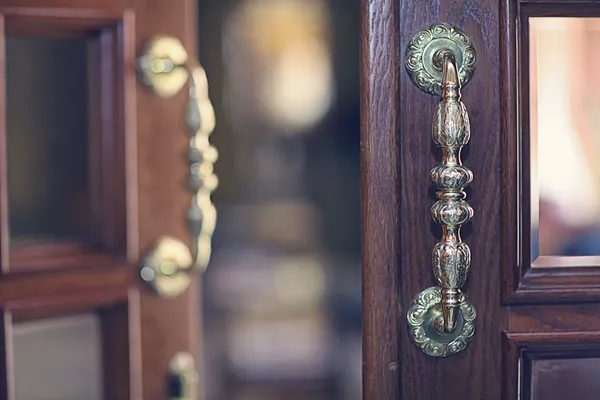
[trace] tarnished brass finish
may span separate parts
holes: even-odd
[[[460,234],[461,226],[473,218],[474,212],[472,208],[465,200],[466,196],[465,189],[473,180],[473,175],[470,169],[462,165],[461,150],[470,140],[470,128],[469,115],[460,95],[461,83],[459,75],[459,65],[452,50],[438,49],[421,52],[430,56],[428,65],[434,68],[442,67],[439,83],[433,83],[417,79],[416,86],[428,93],[436,93],[436,87],[440,88],[441,100],[436,110],[432,132],[434,142],[442,151],[442,162],[430,171],[431,178],[437,189],[437,201],[430,209],[432,219],[442,227],[442,238],[434,247],[432,253],[432,268],[439,286],[429,288],[419,294],[413,302],[407,314],[408,323],[413,341],[429,356],[444,357],[463,351],[474,335],[476,311],[461,292],[461,287],[465,284],[470,267],[471,255],[469,246],[462,241]],[[452,36],[460,38],[460,43],[469,43],[468,52],[462,54],[462,61],[467,53],[470,61],[475,61],[475,51],[465,34],[447,25],[438,25],[420,33],[412,40],[407,53],[407,69],[411,72],[419,69],[408,61],[409,54],[414,54],[415,47],[414,43],[429,43],[422,37],[426,31],[429,38],[436,32],[450,32]],[[473,64],[465,72],[475,70]],[[423,65],[421,70],[425,71],[428,67]],[[441,40],[439,33],[434,39]]]
[[[455,354],[465,349],[475,333],[475,326],[476,312],[473,306],[463,298],[460,303],[460,310],[457,314],[456,325],[454,330],[448,333],[444,331],[444,319],[441,305],[442,291],[441,287],[431,287],[419,293],[413,301],[407,315],[408,322],[412,339],[422,351],[428,355],[436,357],[447,357]]]
[[[206,73],[200,64],[188,61],[188,54],[176,38],[160,36],[150,41],[145,48],[144,54],[138,58],[138,70],[141,81],[160,96],[167,98],[173,96],[189,81],[189,97],[185,112],[185,125],[190,137],[188,159],[190,166],[188,185],[193,195],[187,214],[188,229],[191,236],[192,247],[191,252],[179,239],[164,237],[159,240],[155,249],[146,257],[141,270],[141,278],[151,285],[162,297],[175,297],[186,289],[191,278],[188,273],[194,270],[204,270],[210,262],[212,238],[216,225],[217,215],[216,209],[211,200],[211,195],[218,185],[218,179],[213,170],[213,166],[218,158],[218,151],[210,142],[210,137],[215,127],[215,113],[208,94],[208,83]],[[174,267],[164,269],[165,262]],[[170,262],[175,258],[177,262]],[[189,259],[187,263],[181,261]]]
[[[447,53],[453,54],[459,67],[458,76],[463,87],[469,83],[475,71],[476,65],[476,52],[469,37],[461,30],[448,24],[436,24],[417,33],[408,44],[405,57],[405,66],[413,83],[421,90],[429,94],[441,96],[442,91],[443,55]]]

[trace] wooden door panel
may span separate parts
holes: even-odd
[[[597,379],[591,379],[598,366],[598,357],[600,353],[600,336],[598,332],[582,331],[557,331],[542,333],[512,333],[507,335],[505,351],[506,365],[514,370],[521,370],[520,375],[514,373],[505,375],[505,386],[512,388],[508,394],[513,398],[534,399],[550,399],[552,395],[558,398],[575,398],[580,399],[595,398],[598,392]]]
[[[568,398],[597,398],[600,392],[595,380],[577,381],[598,369],[600,293],[600,256],[580,258],[553,256],[531,257],[531,186],[529,114],[529,17],[599,17],[600,3],[592,1],[525,1],[511,0],[422,2],[398,0],[362,1],[362,133],[364,388],[365,399],[419,399],[423,398],[500,399],[533,399]],[[414,33],[435,23],[451,23],[468,33],[478,52],[477,73],[461,93],[471,116],[471,140],[463,154],[463,163],[474,171],[474,181],[467,197],[476,214],[462,238],[472,249],[472,262],[465,293],[478,312],[475,339],[464,351],[448,359],[431,358],[420,352],[410,339],[406,326],[406,311],[416,293],[434,284],[428,255],[439,234],[429,219],[429,209],[435,198],[427,173],[439,157],[430,137],[436,99],[417,90],[404,70],[404,49]]]
[[[504,374],[508,377],[506,389],[514,398],[533,399],[549,399],[567,395],[571,398],[596,398],[600,391],[595,383],[586,378],[597,366],[600,326],[597,319],[600,288],[600,257],[541,256],[534,260],[531,251],[532,202],[537,200],[532,194],[532,183],[530,179],[532,168],[531,143],[529,99],[531,94],[530,69],[535,66],[530,57],[530,40],[529,17],[595,17],[600,15],[600,9],[590,1],[577,4],[556,1],[547,3],[510,2],[506,14],[520,23],[504,26],[507,36],[519,41],[520,52],[507,43],[505,57],[506,75],[500,74],[509,95],[504,99],[505,109],[511,117],[505,126],[503,144],[503,165],[510,173],[505,175],[504,221],[504,258],[503,267],[507,278],[504,284],[504,297],[509,307],[509,324],[505,333],[507,338],[507,354]],[[521,71],[518,85],[509,79],[509,71]]]
[[[502,100],[504,117],[502,150],[503,166],[503,185],[502,208],[505,214],[503,218],[503,267],[505,279],[503,300],[513,303],[550,303],[600,300],[600,256],[582,257],[541,256],[532,261],[531,248],[531,194],[530,125],[529,104],[530,90],[529,71],[531,67],[529,56],[529,17],[589,17],[600,16],[600,9],[591,3],[569,4],[560,1],[537,3],[508,1],[504,20],[512,23],[505,22],[502,28],[505,33],[502,47],[504,51],[501,61],[503,68],[500,79],[504,88]],[[518,86],[515,71],[520,71]],[[517,40],[520,50],[517,54]]]
[[[132,91],[136,87],[137,119],[133,127],[138,133],[138,148],[136,162],[132,164],[137,167],[137,200],[129,199],[138,203],[139,229],[138,247],[135,254],[139,257],[151,249],[159,236],[168,235],[187,241],[188,235],[184,218],[191,198],[185,184],[189,171],[188,165],[184,162],[189,143],[189,136],[185,129],[184,112],[188,93],[186,89],[169,99],[161,99],[135,82],[133,68],[135,57],[147,40],[157,34],[171,35],[180,39],[191,59],[197,59],[195,28],[197,14],[194,1],[186,0],[177,2],[174,8],[172,3],[159,0],[136,0],[135,13],[135,36],[125,36],[125,43],[133,42],[124,56],[124,65],[128,67],[126,87]],[[164,300],[147,290],[140,291],[141,333],[142,343],[144,400],[151,399],[162,400],[167,390],[165,378],[169,361],[178,351],[187,351],[195,356],[200,354],[199,287],[194,281],[188,290],[174,299]],[[161,118],[149,118],[154,113]]]
[[[183,158],[190,140],[185,131],[184,114],[187,89],[170,99],[160,99],[136,81],[136,57],[147,41],[158,34],[175,36],[182,41],[191,58],[196,58],[194,31],[196,14],[193,0],[164,1],[94,0],[17,1],[0,0],[1,27],[0,48],[4,49],[6,37],[49,38],[81,37],[88,40],[90,174],[93,189],[95,218],[99,223],[96,240],[73,240],[59,243],[49,240],[35,244],[11,245],[9,238],[10,208],[8,204],[6,126],[6,97],[0,104],[0,240],[2,272],[0,279],[0,306],[3,312],[0,353],[0,399],[14,399],[12,324],[94,312],[100,319],[104,399],[168,399],[167,381],[169,362],[177,352],[186,351],[197,357],[200,332],[197,281],[182,295],[169,300],[161,298],[142,284],[139,274],[141,261],[161,235],[170,235],[185,240],[188,236],[184,217],[191,198],[184,184],[189,169]],[[5,93],[6,81],[5,54],[0,69],[0,92]]]
[[[54,36],[58,35],[65,36],[98,31],[104,27],[122,20],[129,10],[128,3],[122,0],[114,0],[105,3],[99,2],[83,1],[79,2],[68,0],[51,4],[34,0],[19,2],[13,2],[19,4],[7,4],[3,2],[0,6],[0,13],[3,17],[6,34],[35,35]],[[70,5],[68,3],[79,3]]]
[[[501,373],[501,331],[506,322],[506,314],[501,312],[499,283],[501,230],[499,189],[501,181],[498,126],[500,122],[500,88],[498,79],[487,79],[499,73],[499,3],[495,1],[424,2],[383,0],[363,2],[362,65],[362,88],[363,120],[362,124],[363,196],[363,284],[364,364],[364,391],[366,399],[469,398],[500,398],[501,384],[497,378]],[[434,23],[455,23],[470,36],[478,52],[478,72],[463,92],[463,100],[471,114],[471,142],[464,151],[463,162],[473,171],[475,178],[468,198],[477,215],[462,237],[472,248],[472,265],[465,291],[478,313],[476,337],[466,351],[448,360],[437,360],[426,356],[411,342],[406,324],[406,313],[413,298],[422,290],[434,284],[430,261],[431,250],[439,234],[430,221],[429,209],[435,200],[428,174],[430,169],[440,161],[430,135],[437,99],[421,92],[413,85],[404,69],[404,52],[408,42],[416,32]],[[477,374],[483,367],[487,374]],[[478,379],[464,378],[477,375]],[[480,235],[486,239],[477,242]]]
[[[56,14],[77,15],[77,14],[106,13],[122,14],[126,9],[135,7],[135,0],[109,0],[105,1],[101,0],[49,0],[45,1],[35,0],[3,0],[0,6],[3,14],[12,10],[19,9],[21,13],[51,17]]]
[[[10,232],[4,236],[4,254],[10,254],[3,267],[12,271],[39,270],[49,268],[74,268],[85,265],[94,266],[117,264],[119,258],[126,258],[128,214],[126,210],[126,182],[132,181],[132,173],[125,170],[125,159],[130,155],[124,151],[126,138],[136,134],[131,130],[125,131],[123,84],[124,80],[121,72],[120,33],[127,28],[122,21],[108,24],[102,32],[89,33],[86,27],[80,27],[79,33],[86,37],[88,51],[87,74],[90,83],[88,89],[89,129],[85,132],[73,132],[73,134],[84,134],[89,137],[86,151],[88,170],[87,184],[89,188],[85,193],[54,193],[55,201],[66,195],[61,202],[64,206],[54,212],[59,216],[64,212],[72,212],[72,218],[85,220],[78,223],[88,225],[86,237],[67,239],[49,237],[17,242],[11,240],[11,211],[18,211],[10,202],[6,205],[4,229]],[[19,156],[11,146],[18,143],[16,135],[31,136],[30,140],[35,140],[35,135],[48,135],[44,127],[30,124],[33,131],[5,132],[7,143],[5,154],[9,183],[4,193],[11,192],[7,199],[18,204],[32,202],[26,197],[32,195],[25,192],[19,196],[12,193],[19,187],[14,185],[40,185],[47,179],[43,165],[52,161],[47,155],[39,161],[32,160],[16,161]],[[29,86],[23,93],[15,92],[18,88],[8,90],[7,106],[9,110],[8,129],[16,129],[13,119],[35,118],[37,114],[27,110],[28,96],[35,96],[36,86]],[[69,202],[73,195],[81,197],[84,204],[89,204],[89,213],[81,215],[69,210]],[[72,179],[54,174],[52,182],[56,183],[61,179]],[[53,92],[60,91],[60,85],[69,82],[55,82]],[[12,76],[8,77],[33,80],[33,76]],[[20,109],[9,105],[18,98]],[[19,67],[14,60],[11,65],[12,72]],[[31,50],[38,48],[42,44],[34,42]],[[59,33],[62,24],[53,23]],[[35,201],[45,201],[44,197],[37,197]],[[63,153],[62,157],[69,157],[68,153]],[[45,38],[37,33],[36,38]],[[58,158],[62,155],[50,153]],[[22,56],[17,59],[26,62]],[[61,101],[59,94],[55,101]],[[29,171],[21,173],[20,168]],[[42,57],[52,57],[51,53]],[[70,151],[83,151],[78,148]],[[39,62],[44,69],[45,63]]]
[[[398,267],[399,261],[401,226],[399,216],[400,200],[399,195],[400,173],[399,146],[397,132],[400,118],[398,88],[401,71],[398,67],[400,41],[398,36],[399,18],[398,3],[394,0],[373,2],[361,1],[361,107],[361,164],[362,228],[363,336],[363,391],[366,399],[397,399],[401,397],[400,388],[399,330],[403,328],[397,308],[401,278]]]

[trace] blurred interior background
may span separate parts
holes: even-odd
[[[221,218],[215,236],[213,261],[203,280],[205,382],[208,400],[290,399],[360,399],[361,344],[360,337],[360,211],[359,176],[358,1],[341,0],[199,0],[199,56],[207,71],[219,125],[212,137],[222,156],[216,167],[221,184],[214,197]]]
[[[221,183],[214,197],[219,213],[212,263],[203,278],[203,331],[204,383],[208,400],[361,399],[360,242],[358,40],[358,0],[199,0],[199,53],[208,75],[212,100],[217,113],[217,128],[211,139],[221,152],[216,169]],[[93,211],[99,185],[92,179],[87,166],[93,164],[88,149],[97,145],[86,134],[89,124],[88,37],[11,37],[6,39],[8,182],[11,240],[12,247],[74,239],[93,242],[98,222]],[[12,333],[16,399],[102,399],[102,326],[97,312],[15,323]]]

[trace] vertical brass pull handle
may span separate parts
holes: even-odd
[[[431,178],[437,189],[437,200],[431,208],[431,218],[442,227],[442,239],[434,246],[431,257],[434,276],[439,286],[428,288],[417,296],[408,310],[407,319],[412,338],[422,351],[431,356],[446,357],[461,352],[474,337],[476,312],[461,290],[467,279],[471,261],[470,247],[462,241],[460,233],[462,225],[468,222],[475,215],[472,207],[467,203],[465,189],[474,179],[470,169],[462,165],[461,150],[470,140],[470,124],[467,109],[461,99],[461,75],[464,82],[469,81],[475,69],[476,55],[470,40],[465,33],[452,26],[443,24],[434,26],[417,34],[410,43],[406,55],[406,67],[414,83],[426,93],[440,95],[441,100],[436,109],[432,132],[433,141],[442,151],[442,162],[430,171]]]
[[[190,83],[190,92],[186,115],[188,129],[191,136],[189,153],[190,171],[189,187],[194,194],[187,215],[188,227],[192,240],[195,268],[206,269],[210,260],[212,248],[212,237],[216,227],[217,211],[211,200],[211,195],[218,185],[218,179],[213,170],[213,166],[218,158],[218,150],[208,141],[215,127],[215,115],[213,107],[208,96],[208,80],[204,69],[198,64],[193,64],[189,67]]]
[[[152,251],[145,257],[140,273],[141,277],[160,295],[166,297],[175,297],[188,287],[191,279],[189,273],[195,270],[205,270],[211,257],[212,237],[216,226],[217,212],[210,196],[219,184],[212,167],[218,158],[218,151],[210,142],[210,137],[215,127],[215,113],[208,94],[208,80],[204,69],[198,62],[188,60],[188,55],[180,41],[172,37],[160,36],[153,39],[146,44],[143,54],[137,60],[138,75],[143,84],[154,91],[160,97],[169,98],[178,93],[189,81],[189,94],[184,117],[186,128],[190,136],[188,158],[190,169],[188,186],[192,193],[191,203],[186,216],[192,247],[191,251],[180,239],[168,236],[161,237]]]

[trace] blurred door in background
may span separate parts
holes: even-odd
[[[186,131],[185,114],[188,91],[185,86],[169,98],[160,98],[136,79],[136,59],[148,41],[157,35],[169,35],[181,40],[191,60],[196,59],[196,1],[190,0],[0,0],[1,51],[0,82],[0,241],[1,258],[0,301],[2,312],[0,327],[0,398],[12,400],[63,400],[127,399],[164,400],[176,395],[183,385],[168,374],[175,355],[183,352],[201,364],[201,319],[196,278],[187,290],[170,298],[159,296],[140,278],[141,263],[163,234],[187,241],[186,213],[192,197],[186,186],[189,170],[186,157],[190,140]],[[178,279],[188,272],[170,272]],[[189,362],[184,355],[175,364]],[[144,277],[152,280],[151,270]]]

